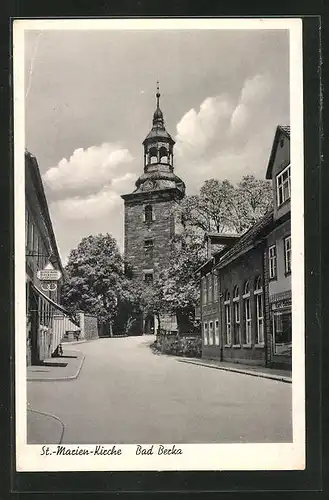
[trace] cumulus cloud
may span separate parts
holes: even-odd
[[[220,96],[206,98],[201,104],[198,112],[193,108],[186,113],[177,125],[176,144],[176,154],[179,156],[200,156],[215,138],[217,134],[221,132],[225,133],[225,125],[230,118],[233,110],[233,105],[227,96],[220,95]]]
[[[108,186],[119,183],[133,177],[129,171],[123,172],[128,169],[133,159],[128,149],[122,148],[118,145],[109,143],[104,143],[98,146],[92,146],[86,149],[80,148],[76,149],[68,160],[64,158],[59,162],[57,166],[51,168],[44,174],[43,178],[46,186],[54,198],[64,199],[76,194],[96,192],[104,186]]]
[[[237,97],[222,95],[207,98],[201,103],[198,112],[193,108],[185,113],[176,126],[176,172],[186,181],[188,192],[196,192],[204,181],[212,177],[222,179],[227,178],[234,182],[238,181],[246,172],[251,173],[259,177],[264,177],[270,149],[276,126],[281,123],[283,114],[289,115],[289,109],[284,111],[275,107],[277,89],[269,75],[265,73],[250,76],[243,81]],[[191,171],[196,174],[191,177]]]

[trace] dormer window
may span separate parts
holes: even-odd
[[[277,204],[279,208],[284,202],[285,202],[290,199],[291,195],[291,169],[289,164],[287,167],[278,174],[276,178],[277,184]]]

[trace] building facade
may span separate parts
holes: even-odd
[[[290,128],[285,126],[278,126],[276,132],[266,174],[266,178],[272,181],[273,190],[274,212],[273,217],[274,221],[273,230],[267,235],[267,263],[266,268],[269,287],[269,300],[267,314],[267,331],[269,339],[269,357],[272,363],[291,366],[292,358],[292,304],[291,281],[291,177],[290,150]]]
[[[25,156],[25,232],[26,266],[26,350],[27,364],[38,364],[50,356],[55,351],[65,332],[60,322],[54,320],[55,317],[62,317],[67,314],[60,304],[60,289],[64,277],[64,273],[51,221],[37,161],[33,155],[26,151]],[[54,288],[54,282],[46,286],[38,278],[37,272],[46,268],[58,270],[61,274],[61,278]]]
[[[179,224],[175,208],[185,194],[185,184],[174,172],[174,146],[175,142],[165,128],[164,117],[159,105],[160,95],[159,88],[156,94],[156,109],[153,116],[152,127],[150,131],[143,142],[144,153],[143,157],[144,171],[136,182],[136,188],[132,193],[122,195],[124,202],[124,235],[125,255],[132,266],[134,279],[138,280],[144,287],[152,283],[160,271],[166,267],[170,257],[170,243],[172,238],[177,231]],[[152,333],[157,331],[158,325],[157,316],[150,314],[135,323],[135,333]],[[172,330],[178,327],[174,316],[167,316],[160,319],[162,328]]]
[[[290,367],[292,338],[291,321],[291,242],[290,217],[290,128],[278,126],[276,132],[265,179],[272,180],[273,192],[273,209],[244,234],[240,237],[212,234],[208,236],[208,261],[199,269],[203,356],[228,361],[261,365]],[[211,242],[225,244],[224,249],[213,254],[210,249]]]

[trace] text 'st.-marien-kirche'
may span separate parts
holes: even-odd
[[[146,286],[154,281],[160,271],[165,268],[170,257],[170,241],[177,231],[180,223],[175,212],[175,207],[185,195],[185,184],[174,172],[174,146],[175,142],[165,127],[163,114],[160,108],[160,95],[158,86],[156,96],[156,109],[153,115],[153,121],[151,130],[143,141],[144,153],[144,171],[136,181],[136,188],[132,193],[122,195],[124,202],[124,232],[125,256],[132,266],[134,278],[140,281],[142,286]],[[152,313],[140,318],[137,327],[145,333],[156,332],[159,326],[157,317]],[[177,321],[175,315],[164,315],[161,319],[161,327],[167,330],[177,330]]]

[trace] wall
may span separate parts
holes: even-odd
[[[277,260],[277,279],[273,280],[269,280],[269,293],[270,297],[276,294],[284,292],[291,290],[291,275],[285,276],[285,267],[284,244],[284,238],[291,234],[291,225],[290,220],[281,225],[273,231],[270,234],[267,239],[267,243],[268,247],[272,245],[276,244]]]
[[[277,174],[285,168],[290,162],[290,140],[283,134],[281,134],[276,153],[273,165],[272,174],[272,183],[274,198],[274,219],[277,219],[284,215],[290,211],[290,201],[284,202],[279,208],[277,205],[277,191],[276,178]],[[281,140],[283,141],[283,145],[280,144]]]
[[[266,360],[265,351],[265,345],[255,345],[256,333],[257,326],[256,321],[256,305],[254,293],[254,281],[257,276],[263,276],[263,246],[258,246],[226,266],[222,269],[217,269],[220,283],[220,303],[204,306],[202,306],[202,330],[205,322],[213,321],[215,326],[215,319],[220,318],[220,345],[203,345],[203,357],[214,358],[218,357],[225,361],[240,362],[254,364],[265,364]],[[232,338],[233,336],[233,290],[236,285],[239,285],[240,325],[242,332],[244,328],[243,298],[243,287],[246,280],[250,280],[250,295],[252,326],[252,344],[249,346],[240,345],[235,347],[229,347],[225,346],[224,336],[225,328],[224,305],[224,295],[227,288],[230,291],[231,299],[231,320]],[[264,325],[264,336],[266,330]]]
[[[84,323],[85,329],[84,336],[86,340],[90,340],[93,339],[98,338],[98,325],[96,316],[88,315],[90,314],[85,314],[84,317]]]
[[[125,253],[127,257],[132,263],[136,278],[143,279],[143,270],[153,269],[155,273],[167,264],[169,256],[169,244],[174,232],[173,200],[169,198],[164,199],[160,195],[150,198],[136,198],[125,202]],[[152,205],[155,220],[149,223],[144,221],[144,207],[148,204]],[[150,255],[144,248],[144,243],[146,239],[153,239],[153,257],[148,256]]]

